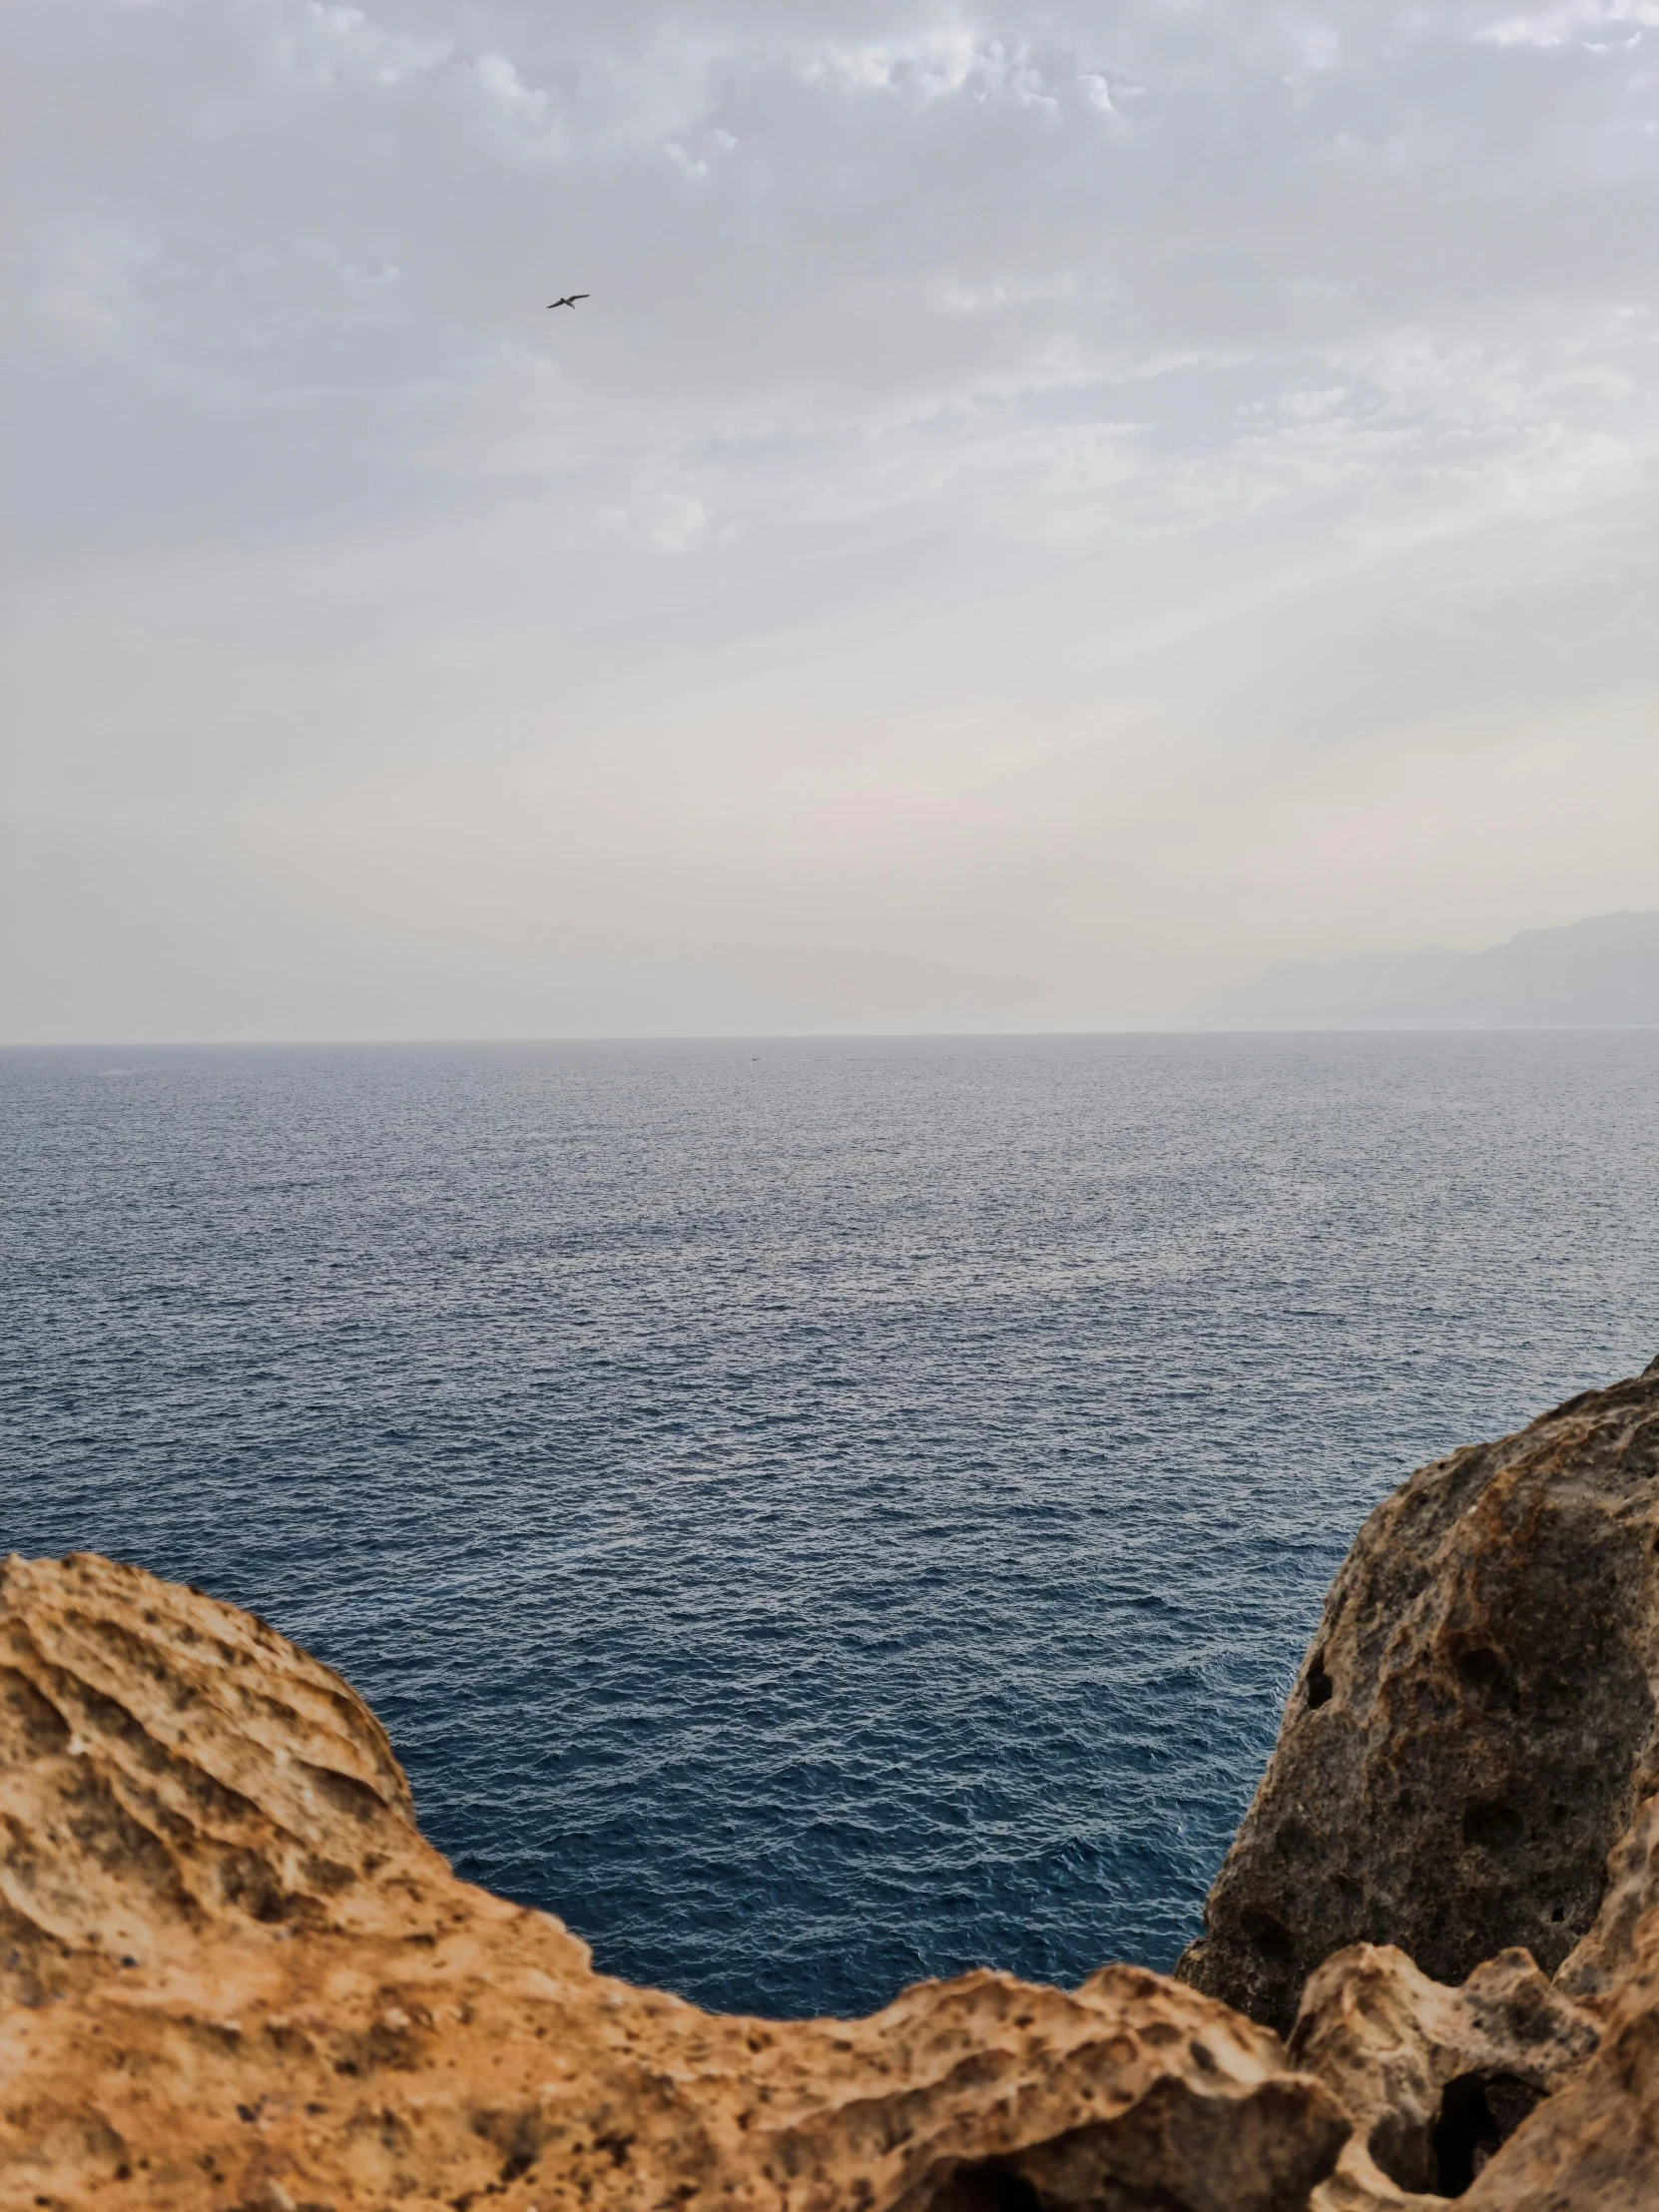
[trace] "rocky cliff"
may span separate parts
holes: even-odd
[[[915,1987],[870,2020],[780,2023],[719,2016],[594,1973],[586,1947],[556,1922],[459,1883],[415,1828],[407,1786],[378,1723],[344,1682],[247,1613],[99,1557],[7,1562],[0,1584],[0,2205],[229,2212],[709,2207],[776,2212],[1343,2212],[1424,2206],[1650,2208],[1659,2203],[1659,1811],[1654,1744],[1659,1667],[1659,1364],[1643,1379],[1564,1406],[1518,1436],[1421,1471],[1373,1516],[1337,1581],[1263,1785],[1210,1901],[1206,1934],[1176,1978],[1110,1965],[1069,1993],[986,1973]]]
[[[1570,1401],[1512,1438],[1463,1450],[1414,1474],[1367,1520],[1335,1581],[1283,1721],[1279,1743],[1206,1907],[1206,1934],[1178,1969],[1187,1980],[1288,2034],[1308,1974],[1334,1951],[1357,1940],[1397,1944],[1438,1981],[1460,1981],[1482,1958],[1519,1943],[1551,1972],[1590,1929],[1602,1902],[1607,1859],[1659,1777],[1659,1363],[1642,1379]]]

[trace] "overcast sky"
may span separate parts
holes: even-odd
[[[1141,0],[937,6],[868,0],[12,0],[5,12],[8,139],[3,1035],[20,1040],[1107,1027],[1181,1020],[1274,960],[1487,944],[1516,930],[1659,899],[1659,0],[1274,6]]]

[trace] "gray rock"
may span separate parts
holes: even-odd
[[[1206,1936],[1186,1952],[1177,1974],[1285,2034],[1309,1976],[1330,1954],[1353,1942],[1398,1945],[1436,1982],[1460,1985],[1480,1961],[1518,1944],[1551,1973],[1592,1927],[1603,1896],[1608,1854],[1659,1781],[1659,1361],[1639,1379],[1574,1398],[1512,1437],[1460,1451],[1415,1473],[1369,1517],[1334,1584],[1284,1717],[1278,1746],[1206,1905]]]

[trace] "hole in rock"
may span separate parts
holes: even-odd
[[[1497,1852],[1511,1848],[1521,1840],[1525,1832],[1523,1820],[1514,1809],[1499,1800],[1471,1804],[1465,1808],[1462,1821],[1462,1835],[1465,1843],[1481,1849]]]
[[[957,2168],[926,2203],[926,2212],[1043,2212],[1042,2202],[1031,2185],[999,2162],[992,2160]]]
[[[1323,1652],[1315,1654],[1310,1665],[1307,1680],[1307,1704],[1310,1709],[1316,1709],[1328,1703],[1333,1695],[1334,1687],[1332,1680],[1324,1665]]]
[[[1274,1964],[1287,1965],[1294,1962],[1296,1955],[1296,1940],[1290,1929],[1272,1913],[1253,1908],[1243,1913],[1240,1920],[1241,1932],[1264,1959]]]
[[[1514,1712],[1519,1708],[1519,1691],[1512,1671],[1498,1653],[1488,1647],[1464,1645],[1453,1650],[1453,1665],[1462,1686],[1488,1710]]]
[[[1454,2077],[1445,2087],[1431,2135],[1435,2172],[1433,2193],[1447,2198],[1463,2195],[1499,2147],[1540,2100],[1542,2092],[1513,2076],[1470,2073]]]

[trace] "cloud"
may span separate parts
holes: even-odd
[[[276,913],[349,868],[349,824],[390,887],[405,880],[372,825],[407,821],[435,870],[453,833],[457,973],[467,970],[466,903],[510,847],[522,888],[602,850],[629,891],[584,893],[645,947],[756,936],[810,947],[884,929],[904,960],[985,976],[985,1019],[1027,990],[1033,1019],[1143,1018],[1216,992],[1221,970],[1388,935],[1390,879],[1424,934],[1475,942],[1536,918],[1537,866],[1489,862],[1488,913],[1402,855],[1424,811],[1380,797],[1390,775],[1434,788],[1433,850],[1484,837],[1473,777],[1425,761],[1497,762],[1523,722],[1544,759],[1568,723],[1622,823],[1644,804],[1629,733],[1659,700],[1651,619],[1659,434],[1653,7],[1568,1],[1309,10],[909,0],[530,5],[530,1],[59,0],[18,22],[11,521],[24,587],[8,638],[8,788],[41,851],[98,836],[189,844],[208,930],[257,821]],[[1606,882],[1577,816],[1561,881],[1633,906],[1659,900],[1635,840]],[[1331,855],[1372,816],[1390,825],[1349,886]],[[516,967],[519,1019],[559,1022]],[[550,887],[542,940],[579,927]],[[1271,866],[1227,858],[1230,837],[1256,838]],[[64,1005],[90,983],[65,953]]]
[[[875,40],[859,44],[833,41],[796,60],[796,71],[807,84],[835,86],[844,90],[902,93],[925,104],[963,94],[980,100],[1001,99],[1023,106],[1056,106],[1057,99],[1030,44],[984,36],[964,25],[915,33],[906,38]]]
[[[1635,48],[1643,29],[1659,25],[1659,7],[1654,0],[1565,0],[1565,4],[1553,4],[1516,13],[1481,26],[1476,33],[1477,38],[1502,48],[1527,47],[1546,50],[1574,46]]]
[[[359,8],[323,0],[296,0],[296,4],[278,5],[270,30],[270,49],[278,65],[326,86],[346,77],[357,77],[383,89],[394,89],[412,78],[427,77],[448,64],[455,51],[449,38],[414,39],[388,31]]]

